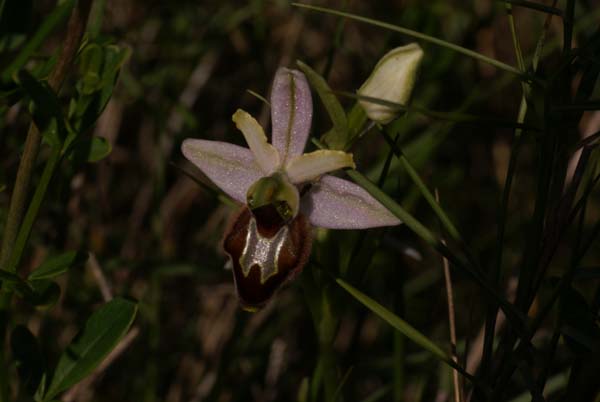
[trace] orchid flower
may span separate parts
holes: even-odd
[[[313,108],[310,88],[304,75],[296,70],[280,68],[275,75],[271,96],[272,144],[269,143],[263,129],[251,115],[238,109],[231,118],[246,139],[249,149],[228,143],[198,139],[186,139],[182,145],[182,153],[225,193],[244,205],[234,218],[225,233],[223,246],[232,261],[235,285],[242,305],[246,310],[255,310],[268,302],[279,288],[298,274],[308,260],[312,242],[311,227],[339,229],[360,229],[382,226],[398,225],[400,221],[361,187],[354,183],[326,174],[342,168],[355,167],[352,155],[343,151],[325,150],[303,153],[310,131]]]

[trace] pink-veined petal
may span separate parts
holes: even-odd
[[[398,225],[402,222],[390,212],[361,187],[351,182],[325,174],[301,200],[301,211],[306,215],[313,226],[335,229],[363,229],[373,227]]]
[[[250,149],[254,155],[255,160],[262,170],[265,176],[274,172],[279,166],[280,159],[276,148],[267,142],[267,138],[262,127],[249,113],[239,109],[232,115],[232,120],[243,134]]]
[[[227,194],[239,202],[246,203],[246,193],[249,187],[264,175],[255,161],[252,153],[249,149],[232,144],[223,142],[197,139],[185,139],[182,144],[181,149],[184,156],[201,170],[210,180]]]
[[[287,175],[292,183],[298,184],[308,181],[313,180],[322,175],[339,169],[348,167],[355,168],[352,154],[337,150],[318,150],[316,151],[296,156],[290,160],[285,169]]]
[[[306,144],[311,126],[313,109],[311,92],[304,74],[299,71],[285,68],[279,68],[276,73],[272,87],[271,98],[272,128],[272,143],[279,152],[282,166],[291,158],[302,153]]]

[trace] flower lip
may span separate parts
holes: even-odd
[[[247,208],[243,208],[234,218],[224,238],[223,247],[233,263],[233,272],[236,288],[242,307],[249,311],[256,311],[267,303],[281,286],[290,281],[301,272],[309,257],[312,243],[310,225],[304,216],[300,214],[286,225],[279,227],[275,235],[268,237],[262,225]],[[265,248],[278,252],[270,258],[264,258],[271,252]],[[251,232],[255,226],[258,230],[256,234]],[[255,246],[261,244],[261,249]]]

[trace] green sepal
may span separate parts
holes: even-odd
[[[280,173],[274,173],[273,175],[261,178],[248,188],[247,197],[247,204],[251,210],[254,210],[269,205],[273,205],[282,219],[288,221],[295,217],[299,209],[299,196],[298,191],[294,185],[290,183],[284,175]]]

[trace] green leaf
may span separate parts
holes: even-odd
[[[47,402],[53,399],[56,395],[72,386],[90,374],[114,348],[130,327],[137,313],[137,304],[121,298],[115,298],[104,305],[89,317],[84,327],[61,355],[48,390],[43,400]]]
[[[101,76],[104,56],[102,47],[97,44],[93,43],[87,45],[80,54],[79,59],[80,57],[79,67],[82,77],[78,83],[77,88],[80,93],[85,95],[89,95],[100,89],[102,80],[101,81]]]
[[[105,85],[114,84],[117,75],[120,70],[131,54],[131,49],[128,47],[121,47],[113,44],[111,45],[105,45],[104,50],[104,62],[102,72],[102,80]]]
[[[34,121],[40,132],[45,133],[45,137],[51,145],[58,146],[62,143],[62,139],[66,138],[66,129],[60,103],[56,95],[46,82],[39,81],[26,70],[20,70],[17,76],[17,82],[25,91],[32,100],[32,104],[30,110]]]
[[[103,137],[94,136],[94,137],[79,140],[72,144],[70,152],[68,157],[76,163],[91,162],[96,162],[101,160],[110,154],[112,150],[111,144]]]
[[[311,85],[317,92],[326,109],[333,124],[333,130],[321,139],[327,144],[330,149],[343,149],[347,142],[348,132],[348,126],[347,117],[344,110],[336,96],[332,92],[325,79],[310,67],[301,61],[297,61],[298,67],[303,71]]]
[[[23,67],[33,54],[44,41],[51,32],[66,19],[70,12],[76,2],[75,0],[66,0],[57,6],[53,11],[53,12],[43,19],[43,21],[36,32],[18,54],[14,57],[13,61],[2,73],[2,81],[8,81],[13,74],[18,70]]]
[[[70,102],[69,119],[76,132],[81,133],[89,129],[102,113],[111,97],[121,68],[131,53],[130,48],[113,45],[103,45],[92,43],[86,46],[79,58],[79,65],[81,77],[77,84],[78,97]]]
[[[28,280],[33,280],[48,279],[56,277],[62,274],[71,268],[82,265],[88,260],[88,253],[79,251],[70,251],[59,255],[51,257],[47,259],[28,276]]]
[[[26,389],[30,395],[33,395],[41,382],[45,368],[45,361],[37,339],[29,330],[25,325],[19,325],[11,332],[11,345],[12,355],[15,362],[20,381],[20,385]]]

